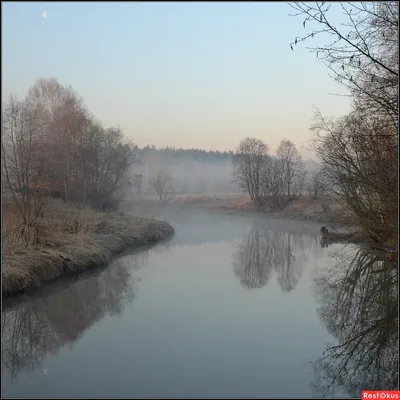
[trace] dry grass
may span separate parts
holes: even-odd
[[[203,194],[177,195],[171,199],[171,203],[175,203],[191,205],[195,206],[198,205],[210,209],[215,209],[248,210],[252,209],[253,207],[249,196],[245,194],[224,193],[214,194]]]
[[[101,213],[88,209],[78,209],[66,204],[55,201],[48,206],[44,214],[39,220],[36,227],[22,235],[19,227],[21,223],[18,213],[12,205],[3,205],[2,254],[2,295],[36,288],[44,283],[66,274],[77,273],[93,266],[106,263],[116,254],[124,250],[130,246],[154,243],[168,237],[173,233],[173,229],[167,222],[146,218],[134,217],[120,213]]]
[[[336,222],[344,224],[343,213],[332,201],[325,199],[315,199],[309,196],[302,196],[292,201],[285,207],[281,210],[273,210],[267,207],[260,209],[253,206],[249,196],[245,194],[237,194],[225,193],[223,194],[202,194],[178,195],[171,199],[171,203],[191,206],[195,206],[212,210],[250,211],[257,211],[270,214],[272,216],[294,219],[302,219],[323,222]],[[324,206],[328,206],[329,211],[327,212]]]

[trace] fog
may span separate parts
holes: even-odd
[[[246,227],[250,222],[254,229],[259,229],[267,223],[269,228],[281,234],[288,233],[295,235],[306,235],[314,240],[319,240],[320,234],[320,223],[309,221],[292,220],[283,218],[275,218],[267,214],[262,214],[256,211],[248,211],[244,212],[232,210],[214,209],[207,210],[198,206],[190,204],[168,203],[141,201],[136,201],[125,205],[123,211],[134,215],[141,216],[145,215],[154,217],[161,220],[166,220],[173,225],[176,229],[173,241],[177,241],[183,244],[199,244],[207,242],[217,242],[225,240],[232,240],[243,235],[246,230]]]
[[[231,162],[220,162],[216,163],[210,162],[202,162],[191,160],[176,162],[169,160],[162,160],[155,162],[150,157],[144,160],[137,168],[137,173],[143,174],[143,181],[142,192],[151,194],[152,190],[150,182],[154,174],[155,167],[161,168],[167,171],[171,175],[173,182],[174,192],[178,194],[189,193],[219,193],[226,192],[233,193],[239,191],[236,184],[233,182],[232,167]]]
[[[146,194],[152,194],[154,191],[151,185],[151,181],[154,175],[156,168],[167,171],[171,177],[173,182],[173,193],[178,194],[205,193],[240,193],[237,185],[234,181],[233,175],[232,152],[208,152],[204,150],[162,149],[158,150],[153,147],[146,147],[138,151],[138,161],[133,168],[133,173],[142,175],[142,183],[140,189],[141,193]],[[318,169],[318,164],[312,160],[304,160],[306,170],[309,173]]]

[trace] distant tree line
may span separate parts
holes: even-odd
[[[229,162],[232,152],[224,152],[209,150],[210,151],[199,149],[187,149],[171,147],[161,148],[157,148],[153,145],[148,145],[141,148],[137,147],[136,149],[139,156],[144,156],[150,153],[155,152],[167,159],[183,160],[187,160],[203,162],[211,163],[212,162]]]
[[[155,191],[154,185],[158,186],[157,195],[161,201],[160,193],[165,193],[160,189],[162,181],[169,181],[168,186],[174,188],[168,193],[198,193],[237,192],[238,188],[245,189],[239,179],[232,180],[232,160],[237,158],[237,154],[233,151],[210,151],[199,149],[186,149],[170,147],[162,148],[148,145],[142,148],[136,147],[137,154],[141,164],[138,169],[148,178],[144,178],[144,185],[139,187],[144,188],[144,192]],[[307,191],[308,194],[315,198],[322,196],[324,192],[321,177],[321,173],[318,169],[318,164],[311,165],[311,170],[306,172],[306,168],[294,145],[288,147],[289,151],[293,147],[296,153],[299,163],[293,166],[299,173],[298,166],[301,170],[302,174],[295,179],[290,162],[286,159],[286,168],[289,174],[286,178],[289,182],[290,199],[296,197],[296,193]],[[154,179],[154,173],[153,168],[158,168],[158,177],[163,176],[163,179]],[[148,179],[150,184],[146,184]]]
[[[170,198],[172,194],[205,193],[228,192],[237,192],[237,186],[232,182],[231,165],[231,157],[233,152],[208,151],[201,149],[186,149],[169,147],[163,148],[148,145],[142,148],[136,147],[135,150],[138,158],[139,164],[135,169],[135,173],[140,172],[142,181],[140,185],[136,187],[137,191],[147,195],[155,193],[160,201],[165,201]]]

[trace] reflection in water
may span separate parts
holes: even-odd
[[[317,250],[318,246],[316,237],[277,231],[255,227],[251,231],[247,238],[240,244],[237,251],[234,256],[234,260],[233,264],[235,275],[239,278],[242,285],[248,289],[255,288],[260,288],[266,285],[270,279],[274,270],[277,274],[277,280],[283,292],[288,292],[294,289],[301,278],[304,264],[307,259],[305,254],[307,250],[311,248]]]
[[[337,263],[334,267],[323,273],[316,280],[318,297],[321,304],[319,315],[329,331],[335,338],[338,343],[327,348],[322,357],[313,363],[315,371],[315,380],[313,388],[318,396],[331,396],[340,391],[359,398],[362,390],[392,390],[398,388],[398,273],[397,266],[385,260],[382,255],[369,253],[365,250],[352,248],[347,250],[345,259]]]
[[[126,304],[134,299],[135,287],[135,271],[145,263],[149,254],[146,250],[139,253],[119,259],[107,267],[98,269],[75,278],[54,283],[47,291],[19,299],[17,303],[11,299],[3,303],[2,322],[2,361],[5,372],[9,374],[12,381],[23,371],[36,369],[41,362],[49,355],[55,353],[67,345],[72,346],[83,334],[87,329],[107,315],[116,316],[121,314]],[[165,247],[155,247],[153,250],[165,248]]]

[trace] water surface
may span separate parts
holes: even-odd
[[[382,273],[382,262],[376,257],[350,246],[332,246],[321,249],[318,224],[202,213],[186,215],[179,214],[167,215],[177,231],[171,242],[135,253],[124,254],[110,265],[71,279],[59,281],[35,293],[3,302],[2,339],[3,395],[9,397],[283,397],[360,396],[360,389],[394,388],[397,383],[398,338],[397,333],[397,276],[391,268]]]

